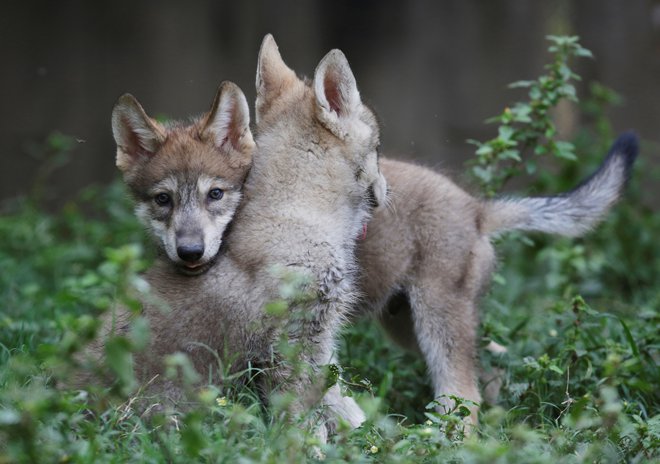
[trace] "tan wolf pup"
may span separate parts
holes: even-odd
[[[310,83],[301,81],[282,61],[272,36],[265,36],[259,55],[257,78],[257,108],[258,132],[253,163],[243,187],[244,198],[231,225],[231,233],[225,236],[226,222],[239,199],[238,185],[254,145],[248,127],[248,109],[241,91],[231,83],[223,85],[209,114],[188,125],[163,126],[150,119],[132,97],[122,97],[113,111],[113,130],[118,147],[117,163],[137,202],[137,214],[157,235],[168,258],[158,259],[146,276],[153,295],[167,304],[168,312],[146,301],[141,314],[149,321],[152,335],[148,348],[134,357],[139,378],[144,382],[163,373],[163,356],[177,351],[187,353],[197,371],[213,382],[223,382],[216,355],[235,372],[250,364],[265,370],[261,385],[267,392],[273,388],[293,393],[292,412],[298,413],[321,400],[331,415],[339,415],[356,427],[365,417],[353,400],[342,396],[337,385],[322,393],[320,367],[333,361],[335,337],[356,300],[354,243],[369,217],[374,201],[385,196],[386,186],[377,164],[378,128],[373,114],[362,103],[349,65],[341,51],[333,50],[321,60]],[[278,269],[305,275],[313,299],[296,304],[290,311],[304,311],[304,318],[271,316],[264,312],[265,304],[280,297],[280,279],[273,271]],[[294,373],[281,361],[274,347],[284,333],[291,343],[302,343],[301,361],[313,369]],[[128,330],[129,313],[121,310],[107,321],[106,332],[123,333]],[[162,381],[159,388],[175,400],[181,395],[177,385]],[[320,423],[319,435],[326,436],[326,424]]]
[[[422,354],[427,364],[436,397],[445,408],[453,407],[448,395],[455,395],[479,403],[481,398],[477,381],[476,342],[478,323],[478,303],[489,283],[495,264],[495,254],[490,241],[494,234],[510,230],[528,230],[568,236],[581,235],[597,224],[620,196],[638,151],[637,139],[631,132],[618,137],[600,168],[573,191],[549,197],[531,198],[508,198],[486,201],[471,196],[443,175],[413,164],[381,158],[380,165],[388,186],[387,208],[376,208],[364,240],[358,244],[360,298],[356,315],[365,314],[376,316],[395,341]],[[471,422],[476,423],[478,407],[472,407]],[[382,203],[382,193],[378,193],[376,204]],[[257,99],[257,118],[260,103]]]
[[[613,144],[608,155],[598,170],[572,191],[555,196],[534,198],[509,198],[482,200],[469,195],[446,177],[423,167],[381,158],[380,167],[387,180],[389,192],[389,207],[375,209],[365,240],[359,242],[358,255],[361,270],[360,287],[364,295],[360,307],[360,313],[375,315],[396,342],[424,355],[436,396],[444,407],[452,407],[454,402],[444,395],[455,395],[478,403],[481,399],[477,383],[476,354],[476,340],[478,327],[478,302],[488,285],[496,262],[491,237],[495,234],[509,230],[536,231],[573,237],[583,234],[599,222],[620,196],[638,152],[637,137],[631,133],[624,133]],[[471,421],[476,424],[478,407],[473,407]]]

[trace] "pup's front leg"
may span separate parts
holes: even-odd
[[[328,387],[327,365],[333,363],[335,330],[321,330],[319,324],[306,324],[307,328],[313,327],[312,331],[305,331],[307,336],[301,337],[299,331],[289,334],[287,346],[293,354],[277,361],[267,377],[268,384],[267,389],[285,400],[286,407],[282,411],[292,422],[302,418],[307,427],[314,430],[321,442],[325,442],[328,435],[333,433],[339,420],[346,421],[351,427],[357,427],[365,421],[365,414],[352,398],[343,396],[337,383]]]
[[[298,340],[288,339],[288,346],[294,353],[277,353],[271,363],[271,367],[265,370],[260,383],[260,388],[274,415],[293,424],[302,424],[305,429],[313,431],[321,443],[326,443],[328,434],[325,414],[322,409],[317,409],[322,403],[326,386],[326,376],[324,370],[313,361],[314,357]]]

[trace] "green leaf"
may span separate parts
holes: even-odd
[[[125,394],[129,393],[134,390],[137,385],[134,374],[133,365],[133,358],[129,341],[124,337],[114,337],[107,341],[105,347],[106,363],[115,374],[120,382],[122,390]]]
[[[490,145],[484,144],[477,149],[475,153],[480,156],[483,156],[492,154],[494,150],[493,149]]]
[[[130,339],[133,349],[139,351],[143,350],[147,347],[150,337],[150,333],[149,324],[145,317],[137,317],[132,320],[131,325]]]
[[[505,277],[501,274],[497,272],[495,272],[492,277],[493,283],[494,283],[498,285],[506,285],[507,282]]]
[[[196,458],[199,457],[200,452],[206,445],[206,438],[202,430],[201,418],[199,413],[189,413],[184,419],[185,426],[181,432],[181,439],[184,449],[188,455]]]
[[[200,380],[200,375],[195,369],[189,357],[184,353],[178,352],[173,354],[172,354],[165,357],[166,372],[165,373],[168,378],[175,379],[180,378],[186,385],[192,385]],[[201,344],[195,344],[201,349],[211,349]]]
[[[508,85],[509,88],[526,88],[530,87],[535,84],[535,81],[527,80],[519,80],[521,81],[516,81]]]
[[[491,170],[489,169],[484,168],[480,166],[476,166],[472,168],[472,170],[473,174],[484,183],[488,183],[492,181],[492,177]]]
[[[580,46],[575,50],[575,55],[579,57],[594,58],[594,57],[593,53],[589,50]]]
[[[525,104],[517,104],[510,110],[513,116],[513,120],[520,123],[530,123],[532,120],[530,116],[532,109],[529,105]]]
[[[286,300],[279,299],[270,302],[265,305],[265,312],[270,315],[279,317],[287,314],[288,312],[289,306]]]
[[[548,366],[548,370],[549,369],[561,375],[563,375],[564,371],[556,365],[553,363]]]
[[[498,129],[498,137],[502,140],[506,142],[512,141],[511,140],[515,132],[513,128],[509,126],[500,126]]]
[[[624,334],[630,346],[634,356],[638,358],[640,357],[639,349],[629,328],[625,321],[619,317],[617,318],[623,328]]]
[[[499,153],[498,157],[503,160],[511,159],[520,162],[523,160],[521,158],[518,150],[506,150]]]
[[[555,151],[554,153],[557,157],[568,160],[573,161],[577,160],[577,157],[574,152],[574,146],[572,143],[559,141],[555,143]]]

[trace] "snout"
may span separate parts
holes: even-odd
[[[207,271],[213,264],[215,260],[215,256],[208,257],[210,251],[214,249],[213,245],[206,246],[203,236],[199,235],[200,236],[179,238],[176,243],[176,259],[172,258],[177,270],[183,274],[192,276],[201,274]]]
[[[181,260],[183,265],[189,268],[194,268],[199,264],[205,253],[205,242],[203,232],[197,228],[183,228],[178,230],[175,237],[176,251],[177,256]]]
[[[387,204],[387,184],[386,180],[383,175],[379,172],[377,179],[369,186],[367,194],[368,198],[369,205],[373,208],[377,208]]]
[[[189,264],[193,264],[200,260],[204,254],[204,247],[203,243],[185,243],[177,245],[177,254],[180,259]]]
[[[376,197],[373,184],[368,187],[367,192],[367,202],[370,208],[374,209],[380,206],[380,204]]]

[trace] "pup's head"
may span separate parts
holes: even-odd
[[[378,165],[379,129],[375,115],[361,100],[354,76],[346,58],[340,50],[332,50],[319,62],[311,81],[303,81],[284,63],[272,35],[267,35],[263,40],[259,55],[256,82],[257,93],[256,106],[256,119],[260,134],[277,131],[278,137],[283,138],[282,121],[295,121],[299,126],[290,132],[307,135],[305,151],[328,157],[342,158],[354,175],[341,178],[339,172],[335,177],[337,183],[327,187],[352,198],[357,206],[357,231],[361,230],[373,208],[385,204],[387,187]],[[299,147],[303,145],[293,137],[289,142]]]
[[[116,163],[136,202],[136,214],[149,229],[171,262],[185,274],[197,274],[203,272],[212,264],[220,249],[224,233],[241,200],[241,188],[250,166],[255,145],[249,127],[249,111],[246,100],[241,90],[232,82],[224,82],[219,88],[209,112],[187,124],[177,122],[161,124],[148,116],[135,98],[126,93],[115,104],[112,115],[112,128],[117,147]]]

